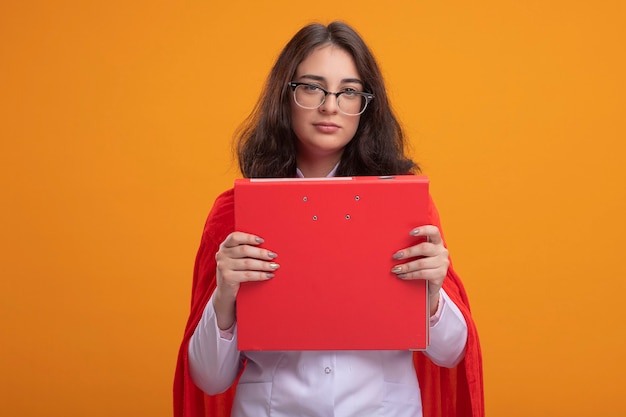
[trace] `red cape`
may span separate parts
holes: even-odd
[[[188,361],[188,342],[215,287],[215,255],[221,243],[234,229],[234,194],[232,189],[221,194],[216,200],[205,225],[195,264],[192,290],[191,309],[179,353],[174,382],[174,417],[229,417],[235,390],[235,384],[225,392],[216,396],[207,396],[193,382],[189,374]],[[424,417],[484,417],[484,409],[482,359],[479,341],[475,324],[472,319],[468,299],[462,283],[450,265],[443,287],[448,295],[458,307],[464,316],[468,326],[468,337],[465,357],[461,363],[454,368],[450,369],[437,366],[420,352],[415,352],[413,357],[421,391]],[[439,215],[431,199],[429,210],[432,224],[441,228]]]

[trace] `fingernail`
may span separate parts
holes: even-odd
[[[404,252],[398,252],[394,254],[392,258],[395,259],[400,259],[404,256],[403,253]]]
[[[272,273],[266,273],[267,278],[273,278],[275,275]]]
[[[276,258],[278,255],[276,253],[272,252],[268,252],[268,256],[272,259]]]
[[[407,274],[405,273],[401,274],[398,274],[397,277],[401,279],[403,279],[407,277]]]
[[[277,269],[281,266],[279,264],[272,262],[271,264],[270,262],[270,267],[273,269]]]
[[[418,228],[411,230],[409,234],[412,236],[416,236],[418,235],[420,231],[419,228]]]
[[[392,268],[391,272],[396,274],[400,272],[401,272],[402,268],[399,266],[395,266],[397,267]]]
[[[258,243],[263,243],[264,241],[265,240],[259,237],[255,237],[255,241]]]

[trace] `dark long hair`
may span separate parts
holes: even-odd
[[[343,49],[351,55],[355,62],[366,91],[373,93],[375,97],[362,115],[355,135],[345,148],[337,171],[337,176],[396,175],[418,172],[420,167],[405,155],[404,134],[389,104],[382,75],[372,53],[357,32],[345,23],[335,21],[327,26],[320,24],[311,24],[298,31],[281,52],[269,75],[262,93],[254,109],[236,134],[236,148],[240,170],[245,178],[294,177],[296,170],[296,137],[291,125],[290,89],[287,84],[293,77],[299,64],[315,49],[321,46],[331,44]]]

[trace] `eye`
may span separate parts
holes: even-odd
[[[359,95],[359,90],[358,92],[355,88],[349,87],[341,90],[341,93],[347,97],[347,98],[351,97],[355,97]]]
[[[317,93],[321,91],[322,91],[321,87],[311,84],[303,84],[300,86],[305,92],[312,93]]]
[[[342,93],[351,96],[358,95],[361,91],[358,89],[354,87],[346,87],[341,90]]]

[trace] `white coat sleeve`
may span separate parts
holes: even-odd
[[[190,340],[188,348],[190,374],[193,381],[201,390],[210,395],[218,394],[228,389],[234,382],[242,365],[241,355],[237,347],[237,329],[235,323],[232,338],[223,338],[217,325],[216,314],[213,305],[213,296],[206,305],[202,316]]]
[[[445,292],[442,288],[438,310],[436,314],[438,317],[431,321],[430,330],[430,344],[424,353],[436,364],[443,367],[451,368],[457,365],[464,357],[468,331],[466,322],[461,312]]]

